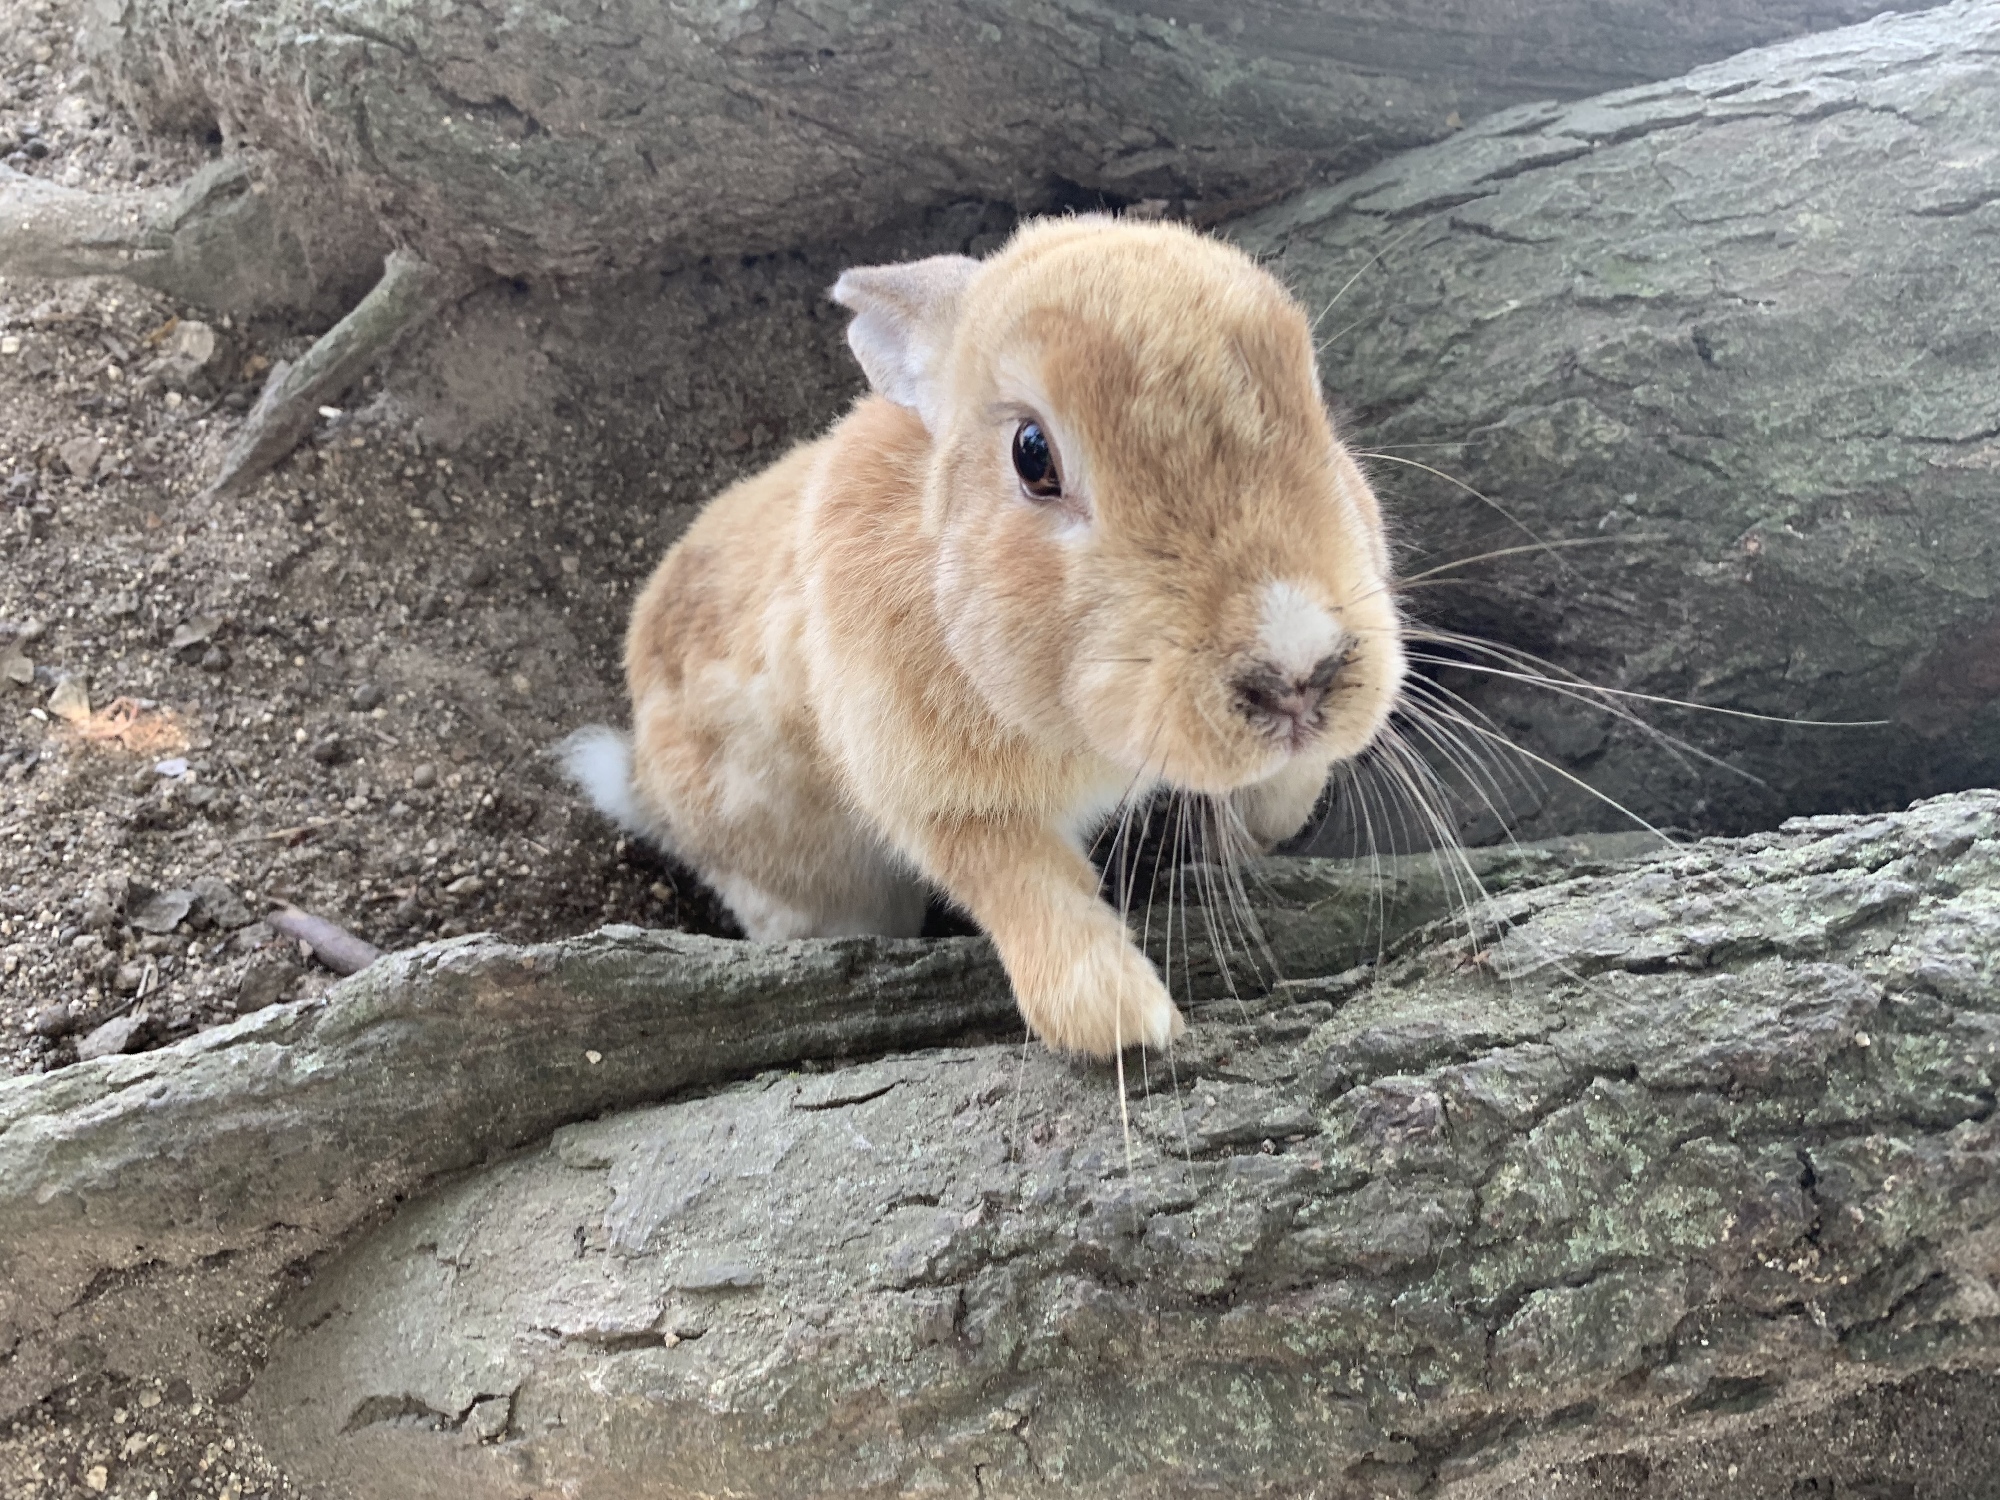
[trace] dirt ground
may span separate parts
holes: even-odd
[[[203,486],[272,361],[299,353],[307,339],[204,321],[200,312],[118,282],[0,282],[0,1000],[0,1072],[57,1068],[105,1021],[141,1017],[125,1047],[158,1044],[330,981],[256,918],[281,899],[328,917],[384,949],[482,928],[529,940],[615,920],[716,931],[723,920],[700,889],[641,849],[625,846],[558,781],[548,751],[577,725],[623,718],[618,652],[629,598],[700,499],[826,422],[858,385],[822,291],[836,269],[777,260],[689,268],[580,307],[553,288],[488,287],[467,298],[267,480],[236,499],[209,498]],[[37,62],[0,82],[0,141],[27,141],[7,161],[87,186],[166,171],[159,151],[60,91],[61,73]],[[981,231],[977,210],[940,229],[955,244]],[[787,298],[800,309],[796,326],[768,314]]]
[[[619,649],[630,598],[701,499],[827,423],[860,386],[824,291],[843,262],[985,246],[1006,229],[1005,215],[971,204],[823,263],[790,257],[686,266],[581,304],[550,287],[485,286],[424,332],[271,476],[238,498],[210,498],[204,486],[273,361],[301,353],[309,336],[228,322],[118,281],[0,281],[0,1077],[66,1067],[83,1052],[154,1047],[275,1002],[319,993],[336,979],[261,919],[280,900],[326,917],[385,950],[477,929],[530,941],[616,921],[724,932],[727,919],[686,875],[622,840],[559,781],[549,750],[576,726],[624,719]],[[106,1374],[0,1430],[0,1496],[256,1497],[293,1494],[216,1403],[180,1386],[133,1388]],[[150,140],[92,101],[88,73],[69,55],[66,10],[48,0],[0,0],[0,162],[94,190],[181,181],[219,143]],[[252,1321],[225,1331],[253,1364],[261,1335]]]

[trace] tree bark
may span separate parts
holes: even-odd
[[[868,7],[809,0],[782,6],[533,0],[507,6],[367,0],[331,7],[300,0],[245,6],[221,0],[91,0],[84,43],[125,101],[158,127],[208,129],[323,164],[366,185],[395,236],[440,264],[474,263],[511,276],[588,276],[696,255],[786,248],[863,230],[946,201],[986,197],[1027,211],[1097,200],[1196,200],[1213,212],[1360,167],[1500,106],[1667,76],[1749,45],[1872,15],[1877,0],[1709,0],[1673,7],[1578,0],[1435,0],[1418,11],[1355,0],[1332,8],[1299,0],[1193,3],[1160,14],[1114,0],[956,0]]]
[[[827,942],[766,946],[610,927],[597,934],[527,949],[477,937],[384,957],[321,1001],[276,1006],[172,1047],[0,1083],[0,1419],[106,1362],[123,1369],[165,1366],[213,1393],[239,1377],[199,1336],[214,1317],[255,1306],[282,1282],[286,1265],[321,1252],[395,1200],[572,1121],[773,1068],[1012,1031],[1019,1025],[1003,973],[984,940]],[[1277,860],[1250,874],[1264,947],[1223,973],[1200,919],[1167,950],[1164,925],[1153,927],[1153,952],[1173,969],[1177,992],[1209,996],[1262,988],[1272,974],[1334,973],[1364,962],[1460,901],[1458,871],[1424,859],[1368,864]],[[1491,887],[1556,878],[1630,846],[1616,840],[1476,854],[1471,868]]]
[[[1801,728],[1624,704],[1749,775],[1674,760],[1641,732],[1556,695],[1489,674],[1517,662],[1447,650],[1477,667],[1446,679],[1505,732],[1649,820],[1740,832],[1793,813],[1889,806],[1944,788],[2000,782],[2000,490],[2000,156],[1980,144],[2000,138],[2000,5],[1963,3],[1753,52],[1678,80],[1567,106],[1518,110],[1250,219],[1233,232],[1289,279],[1320,320],[1325,378],[1386,495],[1411,573],[1501,548],[1517,552],[1422,582],[1407,595],[1418,618],[1526,649],[1607,686],[1787,718],[1895,721],[1877,729]],[[1621,822],[1555,776],[1511,809],[1528,832]]]
[[[1441,942],[1390,965],[1204,1009],[1172,1063],[1112,1075],[1008,1044],[900,1054],[823,1073],[779,1074],[557,1131],[547,1145],[437,1191],[352,1243],[285,1304],[286,1333],[249,1398],[264,1443],[295,1474],[346,1496],[1294,1495],[1497,1491],[1613,1454],[1739,1440],[1753,1469],[1739,1493],[1792,1495],[1796,1484],[1926,1480],[1926,1495],[1984,1495],[1991,1445],[1944,1453],[1801,1453],[1795,1436],[1915,1400],[1990,1400],[2000,1355],[2000,794],[1982,792],[1883,817],[1803,820],[1774,835],[1676,850],[1632,868],[1514,892],[1496,904],[1503,932]]]

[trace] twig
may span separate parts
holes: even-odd
[[[406,250],[395,250],[386,259],[382,277],[362,301],[311,347],[296,363],[281,362],[272,369],[258,401],[208,492],[216,496],[239,489],[284,459],[311,430],[320,407],[337,401],[365,370],[413,328],[428,320],[451,300],[456,287],[442,272]]]
[[[358,973],[382,956],[382,951],[330,921],[286,903],[282,903],[263,919],[276,931],[306,944],[325,967],[342,976]]]

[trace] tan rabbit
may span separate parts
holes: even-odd
[[[969,913],[996,942],[1025,1019],[1051,1047],[1105,1056],[1129,1044],[1162,1045],[1184,1025],[1163,984],[1099,889],[1084,842],[1125,796],[1161,786],[1232,798],[1252,836],[1269,844],[1302,826],[1334,763],[1367,747],[1394,705],[1405,668],[1378,503],[1322,407],[1308,320],[1279,283],[1235,249],[1185,229],[1091,218],[1035,221],[985,262],[955,256],[847,271],[831,294],[855,314],[847,336],[873,388],[832,431],[716,497],[662,562],[635,607],[625,650],[634,731],[585,730],[568,743],[568,768],[602,811],[695,867],[756,939],[919,931],[928,881]]]

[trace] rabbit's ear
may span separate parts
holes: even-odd
[[[831,289],[832,299],[856,313],[848,329],[848,341],[875,392],[917,413],[934,436],[943,416],[942,372],[939,367],[950,339],[961,295],[979,262],[950,254],[902,264],[848,269]]]

